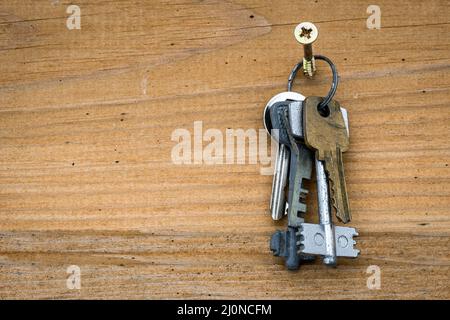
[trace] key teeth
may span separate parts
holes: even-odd
[[[299,240],[297,241],[297,245],[300,245],[301,244],[301,240],[303,236],[301,232],[302,228],[300,225],[298,228],[298,232],[297,230],[296,235],[297,236]]]
[[[344,223],[348,223],[350,220],[348,219],[344,220],[342,216],[342,213],[338,211],[338,209],[336,199],[336,188],[335,183],[332,176],[326,166],[325,165],[325,170],[327,173],[330,189],[330,197],[332,206],[335,210],[337,218],[342,222]]]
[[[347,234],[350,246],[349,250],[352,250],[353,254],[353,258],[355,258],[359,256],[360,252],[360,250],[353,247],[356,245],[357,241],[353,238],[359,236],[358,232],[353,228],[351,228]]]
[[[301,245],[301,240],[303,236],[302,235],[301,231],[301,227],[302,226],[298,227],[298,232],[297,230],[296,235],[298,238],[297,244],[298,246]]]
[[[308,254],[304,254],[303,251],[305,247],[304,245],[304,241],[305,239],[302,226],[299,226],[296,235],[298,237],[297,246],[298,248],[297,253],[301,258],[302,261],[307,262],[312,262],[316,259],[315,255]]]
[[[299,196],[300,200],[299,198],[300,203],[304,205],[304,212],[302,213],[306,213],[307,211],[307,207],[306,203],[308,194],[309,194],[309,190],[302,188],[300,190]]]
[[[300,195],[306,198],[309,193],[309,190],[304,188],[300,188]]]
[[[304,236],[304,235],[299,232],[296,233],[296,234],[299,239],[296,243],[298,247],[299,246],[303,246]]]
[[[330,195],[331,203],[336,212],[338,212],[337,207],[336,200],[336,196],[335,183],[333,180],[332,175],[329,174],[329,170],[328,170],[325,165],[325,170],[327,173],[330,189]]]
[[[305,235],[304,230],[302,226],[299,226],[298,229],[297,236],[299,237],[299,241],[297,242],[298,250],[298,254],[302,254],[303,252],[304,247]]]
[[[359,235],[359,233],[355,230],[353,234],[352,241],[353,244],[352,247],[356,246],[357,243],[356,240],[353,239],[353,237],[358,237]],[[355,249],[354,247],[354,251],[356,252],[356,257],[359,256],[360,252],[360,250],[359,249]]]
[[[331,203],[333,207],[336,211],[337,213],[336,197],[335,199],[336,195],[335,184],[330,174],[329,175],[329,171],[325,168],[325,169],[328,174],[328,179],[330,187],[330,193]]]

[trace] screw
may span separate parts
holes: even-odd
[[[306,76],[313,77],[314,73],[316,69],[315,62],[312,50],[312,43],[317,39],[318,35],[318,29],[313,23],[309,22],[303,22],[296,26],[294,31],[294,35],[297,41],[303,45],[304,50],[303,67],[303,71]]]

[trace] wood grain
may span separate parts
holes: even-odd
[[[450,298],[450,129],[450,6],[448,1],[377,1],[382,13],[381,30],[366,29],[368,2],[360,1],[208,1],[75,1],[81,9],[81,30],[68,30],[65,26],[69,1],[28,1],[3,1],[0,5],[0,298],[147,298],[256,298],[293,299]],[[193,131],[193,121],[203,121],[203,128],[261,129],[262,109],[271,96],[285,89],[288,72],[303,54],[291,33],[297,23],[304,20],[314,21],[321,32],[313,50],[334,59],[342,79],[335,98],[349,110],[351,143],[344,160],[354,227],[359,228],[359,259],[342,261],[337,269],[328,269],[318,261],[295,272],[286,271],[281,260],[272,256],[267,246],[271,233],[285,224],[272,222],[268,210],[272,176],[260,175],[260,164],[178,165],[171,162],[172,132],[180,127]],[[315,80],[299,79],[295,89],[306,95],[322,95],[329,89],[329,73],[321,63]],[[366,285],[368,265],[379,265],[383,274],[381,290],[369,290]],[[78,265],[81,269],[81,291],[66,288],[67,266]],[[308,204],[312,213],[317,211],[314,182]]]

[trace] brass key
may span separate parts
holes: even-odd
[[[348,223],[351,219],[351,215],[346,187],[342,154],[348,149],[349,141],[346,127],[339,103],[333,99],[321,114],[318,109],[318,105],[322,101],[322,97],[310,97],[306,98],[303,110],[304,113],[303,122],[306,145],[316,151],[316,159],[324,162],[325,168],[330,184],[332,204],[335,209],[337,218],[344,223]]]

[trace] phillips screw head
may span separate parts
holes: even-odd
[[[310,45],[317,39],[318,35],[318,30],[316,26],[313,23],[309,22],[303,22],[296,26],[296,27],[294,31],[294,35],[296,39],[300,44],[305,45]]]

